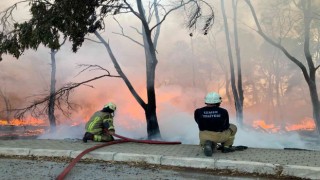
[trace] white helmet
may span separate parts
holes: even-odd
[[[205,98],[205,103],[208,104],[212,104],[221,103],[222,101],[221,102],[221,97],[218,93],[214,92],[211,92],[207,94]]]

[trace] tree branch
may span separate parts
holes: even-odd
[[[124,33],[124,29],[123,28],[117,19],[113,17],[113,18],[117,23],[121,30],[121,33],[113,32],[112,33],[119,35],[120,35],[129,39],[135,43],[143,47],[143,44],[142,44],[136,40],[125,34]]]
[[[203,29],[205,36],[212,27],[214,22],[214,11],[210,4],[209,5],[206,1],[200,0],[192,0],[190,1],[194,2],[195,7],[192,9],[194,9],[189,18],[187,26],[190,30],[193,26],[195,30],[196,29],[197,23],[199,20],[200,19],[206,18],[204,28],[203,26],[202,31]],[[206,16],[202,15],[202,8],[198,1],[203,3],[208,7],[209,7],[210,14]]]
[[[151,31],[159,25],[162,24],[162,23],[170,13],[176,10],[185,5],[190,4],[188,3],[195,1],[193,0],[189,0],[188,2],[184,3],[180,2],[182,3],[180,5],[175,7],[171,9],[166,13],[162,19],[163,20],[159,20],[161,21],[159,22],[151,28],[150,27],[150,31]]]
[[[53,94],[51,96],[54,96],[56,104],[54,105],[59,109],[60,109],[63,114],[68,117],[71,113],[69,111],[75,108],[76,104],[70,102],[69,95],[70,97],[70,92],[76,88],[82,85],[87,86],[93,88],[93,86],[85,84],[104,77],[121,77],[114,75],[106,74],[104,75],[98,76],[82,82],[78,83],[71,83],[67,84],[63,87],[58,90]],[[13,109],[9,110],[15,112],[15,117],[19,119],[23,119],[26,113],[30,112],[32,116],[37,117],[43,115],[44,115],[48,108],[47,104],[50,98],[50,95],[49,95],[44,98],[36,101],[32,104],[26,107],[17,109]],[[93,67],[98,67],[100,66],[92,65],[82,65],[84,66],[88,66],[86,70]],[[63,108],[66,106],[67,107],[67,111]]]
[[[115,67],[115,68],[121,77],[123,79],[129,90],[137,101],[141,106],[144,109],[146,109],[146,104],[143,100],[138,94],[132,85],[129,80],[123,72],[114,55],[110,47],[109,43],[104,40],[100,34],[96,31],[94,33],[97,37],[104,45],[105,46],[112,61]]]
[[[282,51],[289,59],[290,60],[296,64],[302,71],[305,78],[307,80],[309,79],[308,72],[306,68],[299,60],[294,57],[280,44],[275,42],[264,33],[261,27],[257,17],[254,9],[250,1],[251,0],[245,0],[245,1],[248,5],[251,11],[255,22],[258,29],[257,33],[260,35],[268,42]]]
[[[94,40],[89,38],[84,38],[87,40],[97,43],[102,43],[102,42]]]
[[[131,6],[132,5],[128,4],[126,0],[124,0],[124,2],[128,7],[131,12],[142,21],[141,17],[139,13],[135,11],[134,10]]]
[[[0,18],[0,23],[3,27],[1,28],[4,30],[6,30],[9,25],[10,27],[11,23],[9,22],[13,21],[11,22],[16,22],[13,17],[13,16],[12,12],[17,8],[19,4],[28,2],[32,2],[34,0],[24,0],[17,2],[12,5],[6,9],[4,11],[0,12],[1,20]]]

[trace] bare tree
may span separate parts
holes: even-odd
[[[122,78],[132,94],[143,109],[144,109],[146,118],[148,138],[161,138],[160,129],[158,123],[156,111],[156,105],[155,82],[155,72],[158,61],[156,53],[156,48],[160,32],[160,26],[161,24],[171,12],[193,1],[181,2],[181,4],[171,9],[160,19],[158,12],[159,3],[158,5],[156,0],[153,2],[153,6],[155,14],[156,20],[156,25],[150,28],[150,18],[147,20],[144,8],[141,0],[137,0],[137,4],[138,11],[135,11],[131,5],[125,1],[124,1],[127,6],[130,10],[140,21],[142,25],[142,31],[143,43],[141,44],[144,48],[146,61],[146,75],[147,83],[146,81],[147,95],[147,102],[144,102],[142,98],[138,94],[133,87],[131,83],[126,76],[119,65],[115,56],[111,49],[110,45],[98,32],[94,32],[97,37],[103,44],[106,48],[113,63],[117,71]],[[155,30],[155,34],[152,39],[152,31]]]
[[[19,57],[25,49],[36,49],[41,43],[52,49],[60,49],[59,38],[61,34],[73,43],[72,48],[75,53],[85,40],[85,36],[93,32],[99,40],[104,44],[115,67],[115,68],[126,84],[130,91],[137,101],[145,111],[148,135],[149,138],[156,138],[161,136],[156,114],[156,98],[154,86],[155,75],[155,71],[158,60],[156,54],[157,37],[153,42],[152,40],[152,31],[156,29],[155,38],[159,32],[158,26],[165,20],[169,13],[189,3],[193,2],[198,9],[196,19],[201,17],[198,1],[192,0],[185,2],[181,1],[179,6],[171,9],[154,25],[150,26],[147,21],[141,0],[136,1],[137,11],[125,0],[121,1],[101,1],[97,2],[89,1],[78,1],[76,2],[67,0],[59,1],[31,1],[32,17],[30,21],[20,24],[16,24],[13,34],[5,35],[0,35],[0,42],[5,45],[18,44],[17,48],[10,48],[13,46],[3,46],[6,48],[0,49],[0,54],[7,53],[14,55],[15,57]],[[108,42],[104,40],[98,31],[105,29],[104,18],[111,14],[115,15],[130,12],[139,19],[142,24],[143,39],[146,57],[147,94],[148,102],[144,102],[136,92],[126,76],[121,69],[112,51]],[[205,33],[212,26],[213,16],[207,20],[203,29]],[[27,37],[31,34],[37,34],[36,41]],[[43,17],[49,17],[51,18],[43,21]]]
[[[297,5],[302,11],[303,15],[304,28],[304,47],[303,45],[304,53],[304,58],[308,65],[304,65],[301,60],[300,60],[295,57],[290,53],[288,51],[283,45],[282,47],[281,41],[277,42],[266,35],[262,29],[254,8],[250,1],[251,0],[246,0],[246,2],[250,8],[252,14],[256,25],[258,29],[257,33],[261,36],[268,42],[279,49],[285,54],[287,58],[299,67],[301,71],[308,86],[313,110],[313,115],[317,129],[317,131],[320,135],[320,104],[317,90],[316,79],[316,71],[319,69],[320,65],[315,65],[312,54],[310,52],[310,34],[312,21],[314,20],[312,1],[308,0],[304,0],[300,1]]]
[[[225,29],[225,33],[228,51],[229,62],[230,66],[231,80],[231,86],[235,103],[237,121],[241,127],[243,123],[243,96],[242,81],[241,66],[240,57],[240,53],[238,41],[237,28],[237,23],[236,21],[237,15],[235,2],[233,0],[234,18],[234,25],[235,41],[235,45],[237,61],[237,65],[238,75],[237,77],[238,83],[236,83],[236,79],[233,59],[233,55],[231,47],[231,43],[229,33],[229,29],[223,0],[221,0],[221,8],[223,16],[224,23]]]
[[[56,82],[56,60],[55,56],[57,52],[56,50],[52,49],[51,50],[51,75],[50,88],[50,92],[49,96],[50,96],[48,104],[48,115],[50,126],[50,130],[54,130],[56,126],[56,121],[54,112],[55,110],[55,100]]]

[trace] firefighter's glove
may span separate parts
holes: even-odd
[[[108,122],[104,122],[103,125],[103,126],[105,129],[109,129],[109,127],[110,127]]]
[[[115,131],[114,130],[110,130],[107,132],[111,135],[114,135],[115,133]]]

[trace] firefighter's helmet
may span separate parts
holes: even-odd
[[[108,108],[114,111],[116,110],[116,105],[114,103],[111,102],[107,103],[104,107],[104,108]]]
[[[210,92],[206,95],[205,99],[205,103],[208,104],[215,104],[220,103],[222,102],[221,97],[218,93],[214,92]]]

